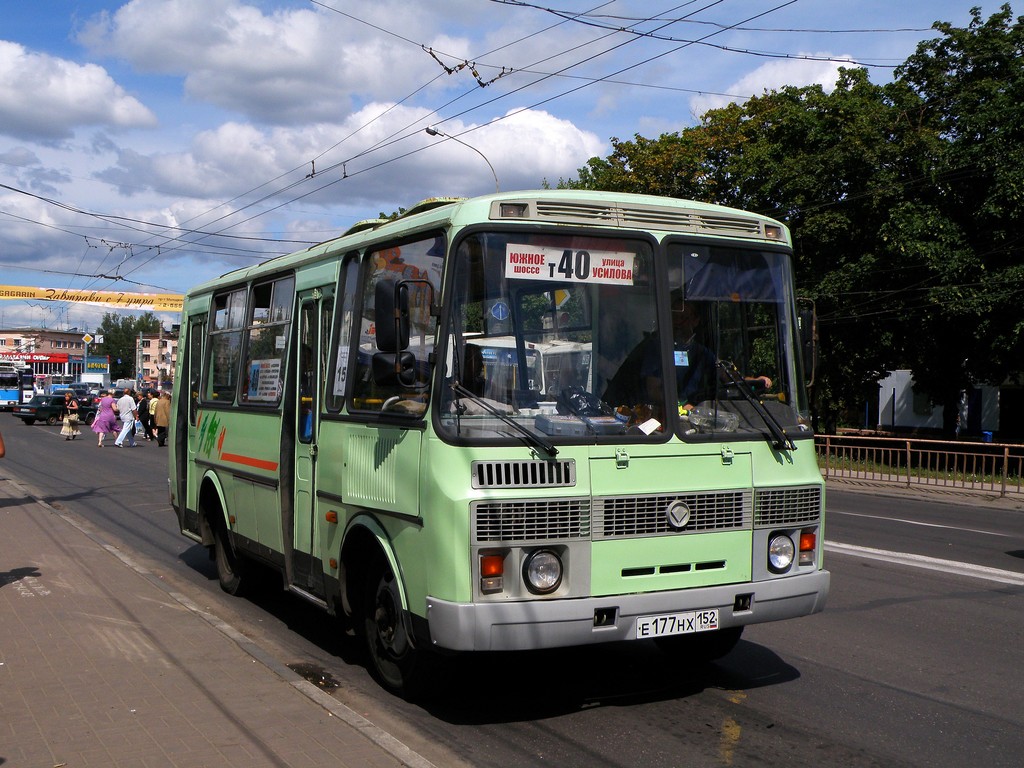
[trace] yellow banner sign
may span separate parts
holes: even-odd
[[[0,285],[0,299],[22,299],[81,303],[101,306],[113,309],[126,309],[181,312],[183,307],[183,295],[176,294],[132,293],[128,292],[46,288]]]

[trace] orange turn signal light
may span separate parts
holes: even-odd
[[[800,536],[800,551],[807,551],[814,550],[816,546],[816,534],[813,532],[802,532]]]
[[[481,576],[485,578],[503,575],[504,556],[500,555],[482,555],[480,559],[480,566]]]
[[[325,517],[327,522],[335,524],[339,523],[338,522],[338,513],[333,510],[326,512]]]

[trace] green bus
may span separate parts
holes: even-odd
[[[222,276],[190,290],[185,299],[170,434],[171,500],[183,534],[210,548],[222,588],[235,594],[252,585],[254,563],[279,570],[285,588],[347,622],[365,638],[370,670],[385,687],[400,693],[413,687],[435,652],[502,651],[649,639],[685,663],[717,658],[732,650],[746,625],[813,614],[823,609],[831,577],[823,567],[824,494],[808,418],[801,350],[806,341],[793,293],[791,240],[784,225],[759,215],[687,200],[570,190],[542,190],[424,201],[394,220],[363,221],[337,239]],[[538,376],[534,350],[576,349],[558,362],[558,376]]]

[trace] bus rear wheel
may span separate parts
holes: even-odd
[[[214,534],[213,556],[215,560],[219,584],[223,591],[232,595],[240,595],[244,588],[245,582],[243,564],[230,545],[224,525],[218,525]]]
[[[655,644],[665,653],[671,656],[680,663],[690,665],[699,665],[712,662],[730,653],[740,640],[744,627],[738,626],[700,633],[677,635],[655,638]]]
[[[368,573],[362,596],[362,633],[365,641],[372,673],[384,687],[396,693],[407,696],[413,694],[417,670],[418,654],[411,642],[403,616],[401,601],[396,578],[388,566],[377,563]]]

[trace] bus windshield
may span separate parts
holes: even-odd
[[[664,246],[667,272],[660,276],[654,270],[656,244],[640,239],[570,235],[477,232],[462,240],[456,249],[444,376],[461,386],[443,386],[439,414],[442,433],[458,439],[494,439],[511,436],[508,419],[546,437],[603,441],[623,439],[658,440],[671,430],[687,441],[744,435],[754,439],[804,430],[806,405],[795,345],[789,257],[785,254],[755,249],[668,241]],[[668,290],[655,290],[659,279],[667,282]]]

